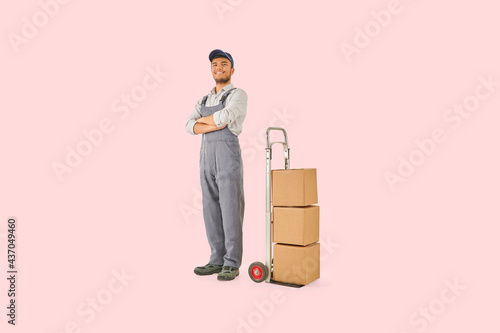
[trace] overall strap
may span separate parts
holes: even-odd
[[[223,95],[220,101],[220,103],[224,104],[226,99],[231,92],[237,88],[232,88]]]
[[[220,102],[218,103],[222,104],[220,103],[224,104],[226,99],[232,90],[236,89],[237,88],[233,88],[228,91],[226,92],[225,93],[221,98]],[[208,95],[204,96],[202,100],[201,105],[205,105],[206,101],[207,101]]]
[[[208,97],[208,95],[206,95],[205,97],[204,95],[203,101],[202,99],[201,105],[205,105],[206,101]]]

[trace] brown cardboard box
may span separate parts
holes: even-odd
[[[296,245],[308,245],[319,241],[319,206],[309,206],[305,207],[273,207],[273,242]]]
[[[274,280],[288,283],[292,283],[301,285],[305,285],[319,278],[320,276],[320,243],[315,243],[306,246],[302,246],[278,244],[274,244],[273,278]]]
[[[271,174],[272,178],[272,202],[273,206],[306,206],[318,203],[317,186],[317,174],[316,169],[309,168],[307,169],[272,170]]]

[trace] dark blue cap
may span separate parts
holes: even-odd
[[[234,67],[234,62],[232,57],[231,54],[230,54],[219,49],[215,49],[209,54],[209,58],[210,62],[217,56],[221,56],[226,58],[229,59],[232,64],[232,67]]]

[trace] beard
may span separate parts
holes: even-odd
[[[217,85],[218,84],[224,84],[228,83],[231,79],[231,75],[229,73],[226,77],[216,78],[214,78],[214,79]]]
[[[216,84],[224,84],[230,81],[230,77],[226,77],[226,78],[215,79]]]

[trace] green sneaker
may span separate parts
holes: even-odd
[[[218,274],[217,279],[221,281],[227,281],[235,279],[235,277],[239,275],[239,269],[234,267],[227,266],[223,266],[225,267],[222,267],[222,271]]]
[[[223,267],[222,265],[217,265],[207,264],[204,266],[199,266],[194,269],[194,273],[198,275],[212,275],[212,274],[221,272]]]

